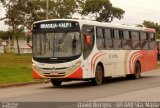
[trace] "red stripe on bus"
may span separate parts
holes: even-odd
[[[93,66],[93,62],[97,55],[103,52],[99,52],[97,53],[92,57],[91,64],[91,71],[92,73]]]
[[[95,69],[95,64],[97,59],[102,56],[106,54],[100,54],[100,55],[96,57],[94,61],[92,67],[93,65],[93,72]]]
[[[40,78],[45,78],[45,77],[41,75],[33,69],[32,70],[32,77],[35,79],[40,79],[38,78],[42,79]]]
[[[66,78],[70,78],[81,79],[83,78],[83,71],[81,67],[78,69],[70,75]]]

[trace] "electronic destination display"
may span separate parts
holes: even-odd
[[[42,22],[36,23],[33,25],[33,31],[36,30],[36,31],[39,30],[45,31],[45,30],[49,31],[60,30],[79,30],[79,23],[74,21],[46,21]]]

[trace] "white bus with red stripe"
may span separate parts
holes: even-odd
[[[39,21],[34,23],[32,29],[32,35],[33,63],[32,68],[33,78],[44,79],[51,79],[52,84],[55,86],[60,86],[63,81],[80,80],[89,80],[94,84],[99,85],[103,83],[105,77],[109,77],[128,76],[131,78],[140,78],[140,73],[156,69],[157,54],[156,52],[155,29],[146,28],[134,27],[122,25],[116,25],[108,23],[104,23],[93,21],[84,20],[66,19],[54,19],[52,20],[47,20]]]

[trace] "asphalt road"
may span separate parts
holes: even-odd
[[[0,90],[0,101],[19,102],[75,102],[79,101],[83,102],[96,101],[100,101],[104,102],[111,101],[142,101],[140,102],[146,101],[155,102],[160,101],[160,70],[156,70],[156,71],[147,72],[143,74],[142,73],[142,78],[137,80],[129,80],[125,78],[116,78],[107,80],[103,85],[97,86],[93,86],[88,82],[81,81],[67,82],[63,83],[61,87],[59,88],[54,88],[51,83],[43,84],[37,84],[20,87],[2,88]]]

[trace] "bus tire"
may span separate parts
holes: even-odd
[[[132,76],[132,79],[139,79],[141,76],[141,67],[139,62],[136,62],[135,66],[134,73]]]
[[[103,82],[104,78],[103,69],[101,65],[97,65],[95,73],[95,78],[91,80],[91,83],[94,85],[101,85]]]
[[[56,87],[60,87],[62,83],[62,81],[58,80],[51,79],[51,81],[52,85]]]

